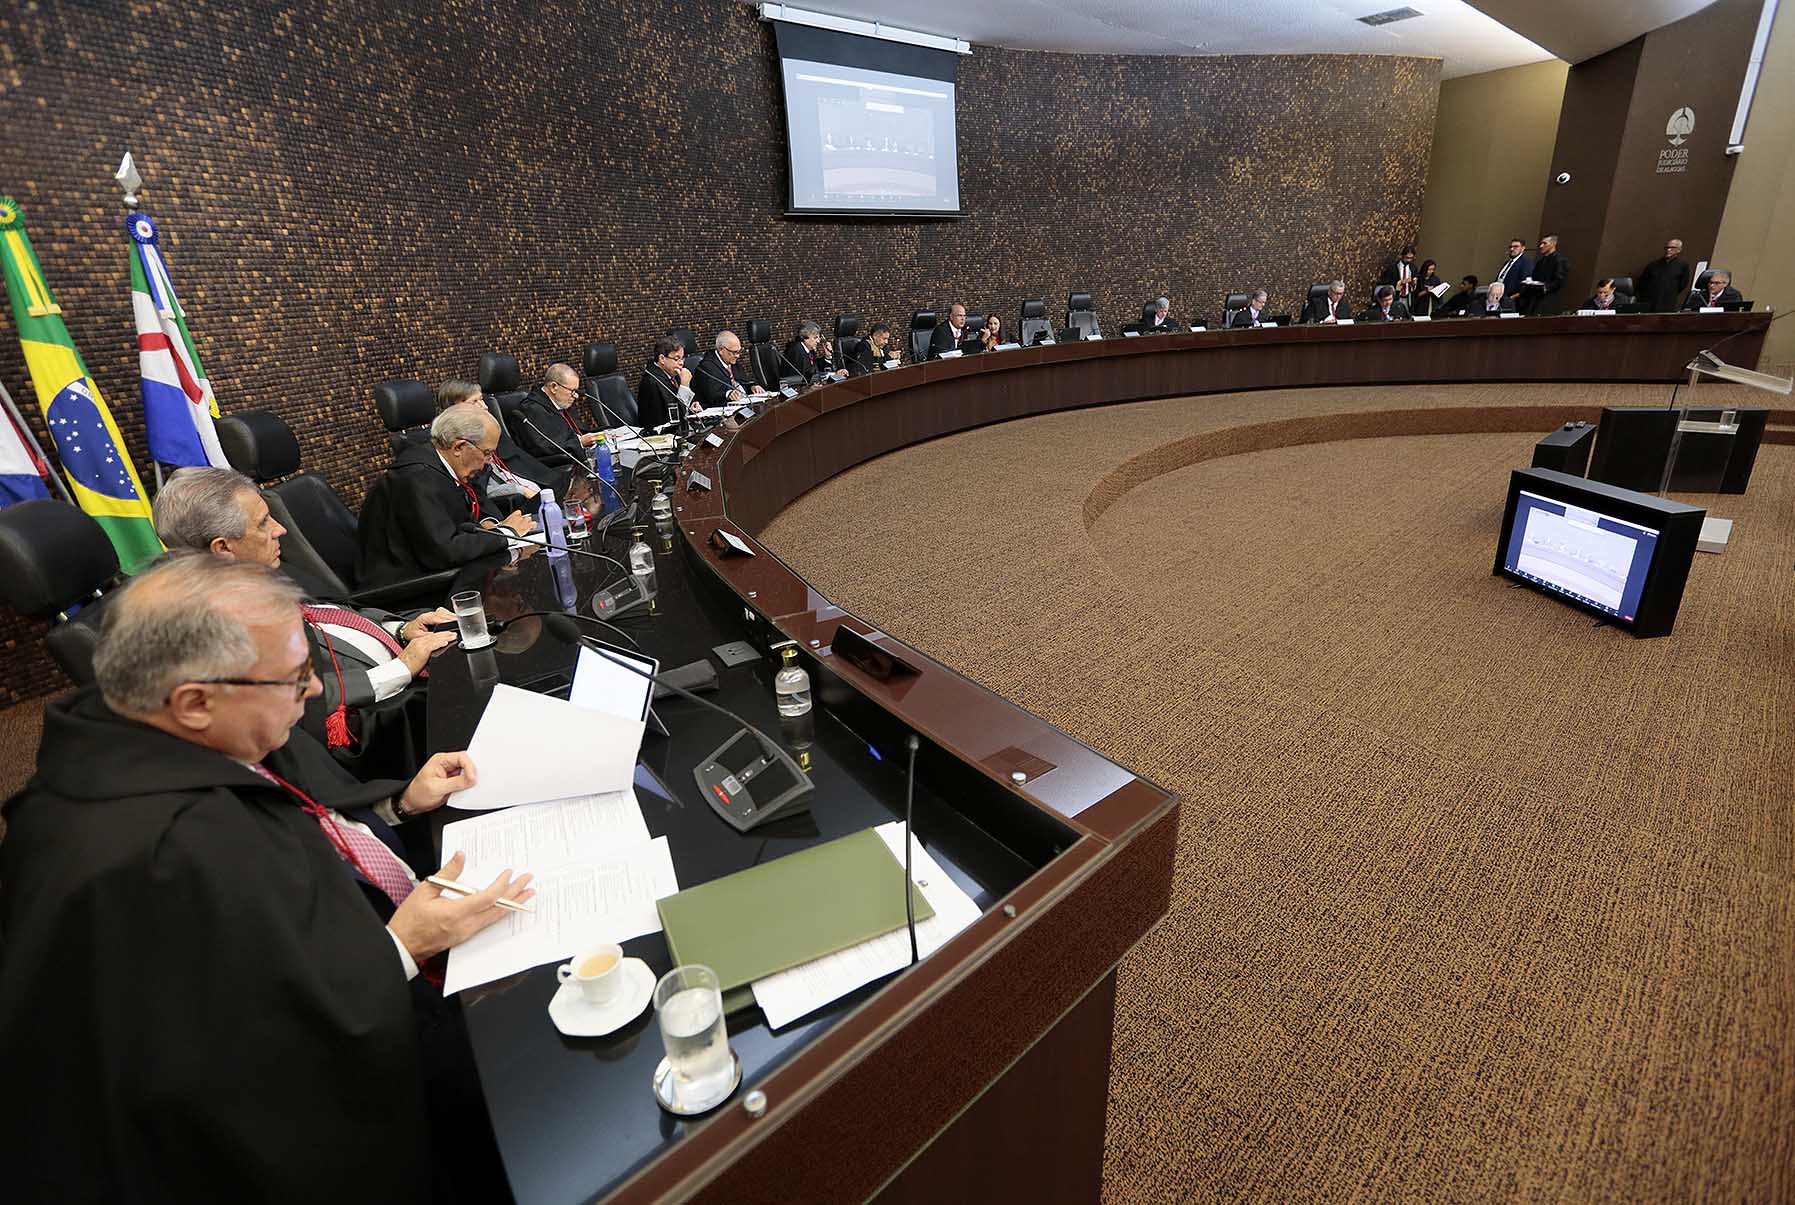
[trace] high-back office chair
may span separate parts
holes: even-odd
[[[836,369],[845,369],[849,360],[857,348],[860,341],[858,337],[859,323],[858,317],[853,315],[837,315],[832,322],[832,332],[835,355],[833,361]]]
[[[515,357],[506,353],[494,352],[483,352],[479,361],[479,383],[484,393],[495,402],[506,395],[514,395],[519,401],[527,391],[522,385],[518,363]]]
[[[1612,278],[1616,294],[1615,304],[1632,304],[1635,300],[1635,287],[1633,278],[1629,276],[1617,276]]]
[[[1092,296],[1087,292],[1071,292],[1068,298],[1065,326],[1066,330],[1076,333],[1077,337],[1082,338],[1090,334],[1102,336]]]
[[[1328,295],[1330,287],[1327,282],[1317,282],[1310,286],[1301,320],[1305,322],[1309,321],[1309,306],[1319,299],[1325,301]]]
[[[111,541],[93,518],[61,499],[36,499],[0,509],[0,601],[29,618],[53,621],[45,640],[52,657],[77,686],[86,686],[93,682],[92,659],[98,640],[102,592],[118,576],[119,566]]]
[[[1702,272],[1696,277],[1691,287],[1691,291],[1698,292],[1705,292],[1713,274],[1713,270],[1709,269]],[[1681,305],[1681,298],[1677,303]]]
[[[928,358],[930,343],[939,318],[934,310],[919,310],[912,313],[909,325],[909,347],[911,362],[920,363]]]
[[[1251,295],[1243,292],[1231,292],[1224,297],[1221,325],[1225,328],[1236,311],[1247,308],[1249,304]]]
[[[1055,337],[1050,321],[1047,317],[1044,299],[1032,298],[1023,301],[1021,305],[1017,337],[1022,346],[1031,346],[1041,342],[1053,342]]]
[[[582,387],[599,427],[609,429],[621,425],[638,426],[638,410],[636,397],[629,387],[627,376],[619,369],[616,345],[610,341],[587,344],[582,353],[583,382]]]
[[[692,368],[696,370],[695,360],[701,355],[698,338],[692,329],[684,327],[674,327],[667,330],[667,335],[679,341],[684,348],[688,358],[694,361]]]
[[[391,380],[377,384],[373,390],[374,403],[383,425],[389,433],[389,443],[392,454],[397,456],[407,442],[418,442],[428,438],[428,427],[435,417],[436,409],[434,394],[424,382],[412,380]]]
[[[268,412],[241,412],[224,417],[216,424],[220,443],[231,466],[264,487],[296,471],[300,460],[296,438],[283,420]],[[346,598],[350,588],[305,536],[282,495],[265,487],[260,491],[274,520],[286,530],[280,541],[281,567],[313,597]],[[427,426],[393,436],[395,454],[405,440],[428,437]],[[400,385],[422,385],[417,382],[388,382]]]
[[[1157,298],[1146,301],[1142,304],[1140,318],[1140,322],[1143,326],[1152,322],[1157,314]]]
[[[742,336],[747,346],[749,366],[753,381],[764,389],[774,391],[778,390],[782,374],[781,369],[782,359],[781,350],[773,344],[771,326],[768,320],[756,318],[743,322]]]

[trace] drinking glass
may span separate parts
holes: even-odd
[[[656,1070],[655,1089],[658,1100],[673,1112],[687,1114],[702,1112],[726,1100],[739,1081],[739,1071],[728,1041],[719,980],[713,969],[696,963],[673,968],[656,983],[653,1000],[667,1057]]]
[[[452,596],[451,604],[458,623],[461,646],[465,649],[484,648],[492,643],[492,639],[488,633],[486,616],[481,593],[477,591],[466,591]]]

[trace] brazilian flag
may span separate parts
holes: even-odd
[[[164,550],[155,532],[147,496],[108,407],[75,348],[27,238],[16,202],[0,195],[0,263],[27,365],[41,409],[77,503],[105,529],[127,574],[135,572]]]

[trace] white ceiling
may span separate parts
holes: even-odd
[[[895,7],[887,0],[796,0],[796,7],[967,40],[977,45],[1083,53],[1192,55],[1269,54],[1382,54],[1442,58],[1445,79],[1548,59],[1553,55],[1463,0],[908,0]],[[1404,6],[1417,9],[1424,15],[1383,27],[1364,26],[1356,18]],[[1603,7],[1660,7],[1678,0],[1607,0]],[[1542,0],[1541,8],[1562,12],[1596,0]],[[1482,0],[1488,7],[1502,7],[1505,0]]]
[[[1577,63],[1615,48],[1643,34],[1679,20],[1711,5],[1716,0],[1575,0],[1470,0],[1472,4],[1567,62]]]
[[[889,0],[799,0],[796,6],[969,41],[977,45],[1082,53],[1194,55],[1253,54],[1372,54],[1415,55],[1441,58],[1443,79],[1551,59],[1580,62],[1709,6],[1716,0],[908,0],[895,10]],[[1356,18],[1404,6],[1420,10],[1423,16],[1380,27],[1365,26]]]

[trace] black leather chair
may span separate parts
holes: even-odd
[[[1325,300],[1328,294],[1330,286],[1325,282],[1318,282],[1311,285],[1307,295],[1305,307],[1299,321],[1307,322],[1309,312],[1308,305],[1319,299]]]
[[[773,344],[770,321],[756,318],[743,321],[742,334],[748,354],[749,369],[754,383],[769,391],[777,391],[783,374],[781,370],[782,356],[780,349]]]
[[[860,341],[858,337],[859,323],[858,317],[853,315],[836,315],[832,324],[834,351],[833,363],[837,369],[845,369],[851,356],[857,348]]]
[[[437,413],[434,393],[424,382],[412,380],[391,380],[377,384],[373,390],[374,403],[383,425],[388,432],[391,452],[396,456],[407,442],[416,442],[428,438],[428,428]]]
[[[269,412],[234,412],[218,422],[220,443],[233,466],[264,486],[263,493],[277,521],[290,532],[282,541],[282,558],[302,586],[319,597],[345,597],[359,605],[391,607],[417,598],[444,598],[457,571],[452,570],[362,591],[356,573],[358,545],[356,517],[323,478],[300,472],[300,448],[286,421]]]
[[[1080,338],[1090,335],[1101,336],[1101,330],[1091,294],[1087,292],[1074,292],[1069,294],[1067,306],[1065,329]]]
[[[638,426],[638,410],[636,397],[629,387],[627,376],[619,370],[616,344],[609,342],[589,343],[582,352],[583,383],[582,387],[600,428],[609,429],[621,424],[633,427]]]
[[[1157,312],[1157,298],[1144,302],[1141,309],[1140,322],[1144,325],[1152,322]]]
[[[494,352],[483,352],[479,361],[479,384],[488,398],[496,401],[508,395],[515,395],[518,400],[528,391],[522,384],[518,363],[515,357],[506,353]]]
[[[681,327],[674,327],[667,330],[667,335],[678,340],[685,349],[687,358],[694,362],[692,366],[695,372],[696,366],[695,362],[701,354],[699,341],[694,331],[689,328]]]
[[[1616,304],[1632,304],[1635,300],[1635,287],[1633,278],[1629,276],[1617,276],[1612,278],[1616,294]]]
[[[1018,340],[1024,347],[1043,342],[1053,342],[1055,338],[1053,329],[1047,316],[1044,299],[1033,298],[1022,301],[1018,326]]]
[[[118,577],[119,565],[111,541],[96,521],[71,504],[58,499],[36,499],[0,511],[0,602],[33,619],[51,620],[45,641],[53,658],[76,685],[85,686],[93,682],[92,659],[99,636],[99,621],[104,605],[102,592]]]
[[[919,310],[912,313],[909,325],[909,350],[912,363],[920,363],[928,359],[930,343],[938,320],[937,313],[932,310]]]
[[[1221,325],[1225,328],[1236,311],[1248,307],[1251,298],[1250,294],[1241,292],[1234,292],[1226,295],[1224,299]]]

